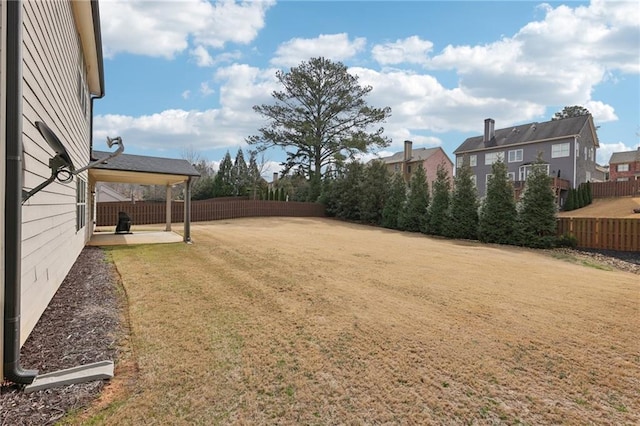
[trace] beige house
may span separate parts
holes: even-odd
[[[421,164],[425,170],[429,187],[432,188],[432,183],[437,179],[437,167],[442,164],[447,172],[449,177],[453,178],[453,163],[441,147],[427,148],[413,148],[413,141],[406,140],[404,143],[404,148],[402,152],[395,153],[391,156],[381,158],[378,160],[384,162],[391,173],[401,173],[407,183],[409,182],[413,171]]]
[[[173,185],[187,182],[185,211],[190,212],[190,181],[198,172],[186,161],[136,156],[135,161],[117,157],[104,164],[92,160],[92,122],[93,102],[105,94],[98,0],[0,0],[0,134],[2,148],[0,154],[3,170],[0,174],[0,204],[5,214],[0,226],[0,265],[2,280],[0,287],[0,351],[3,355],[0,376],[9,381],[26,384],[32,383],[37,373],[20,367],[20,350],[93,232],[95,184],[102,181],[165,185],[169,194]],[[185,214],[184,241],[190,241],[189,214]],[[166,219],[170,229],[170,212]]]

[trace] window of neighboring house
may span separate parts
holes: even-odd
[[[508,172],[507,175],[508,179],[511,181],[515,181],[515,172]]]
[[[411,171],[411,165],[408,165],[407,168],[407,173],[409,173],[410,175]]]
[[[629,165],[628,163],[626,164],[618,164],[617,167],[617,171],[620,172],[628,172],[629,170]]]
[[[472,175],[471,178],[471,180],[474,186],[477,186],[477,177],[476,175]]]
[[[397,172],[399,171],[399,164],[395,164],[394,167],[394,171]]]
[[[589,160],[593,161],[594,153],[594,148],[589,148]]]
[[[621,182],[624,181],[629,181],[629,178],[627,177],[620,177],[616,179],[618,180],[617,181]]]
[[[470,167],[476,167],[477,165],[477,155],[470,155],[469,158],[469,163]]]
[[[580,147],[580,146],[579,142],[576,142],[576,146],[575,157],[577,158],[579,157]]]
[[[490,165],[494,164],[497,160],[503,158],[503,153],[501,152],[496,152],[492,153],[486,153],[485,156],[485,165]]]
[[[587,160],[588,150],[586,146],[584,148],[584,158],[585,162]]]
[[[535,165],[531,164],[529,165],[524,165],[519,167],[519,181],[526,181],[533,168]],[[548,176],[549,172],[549,166],[550,165],[546,164],[541,165],[546,169],[546,173]]]
[[[456,159],[456,168],[460,168],[462,166],[463,162],[463,156],[457,156]]]
[[[489,181],[493,175],[494,174],[486,174],[485,179],[485,185],[488,186],[489,182]]]
[[[552,145],[552,150],[551,157],[554,158],[568,157],[570,154],[570,143],[563,143],[561,144],[556,144]]]
[[[76,232],[85,227],[86,223],[86,194],[87,188],[86,181],[79,177],[77,177],[76,192]]]
[[[509,163],[514,162],[519,162],[523,161],[523,149],[517,149],[515,150],[509,150],[508,153],[508,161]]]

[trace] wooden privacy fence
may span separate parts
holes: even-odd
[[[623,251],[640,251],[640,219],[630,218],[558,218],[558,235],[573,235],[577,240],[577,246],[580,248],[586,248]]]
[[[593,198],[603,198],[616,197],[633,196],[640,197],[640,180],[631,180],[627,181],[594,182],[590,183],[592,195]]]
[[[325,208],[323,204],[315,203],[274,201],[239,199],[220,199],[191,201],[191,222],[248,217],[273,216],[314,217],[325,217]],[[96,226],[115,226],[117,222],[118,212],[123,211],[131,217],[133,225],[152,224],[161,224],[166,223],[166,202],[107,202],[105,203],[97,203],[96,220]],[[171,222],[184,222],[184,201],[174,201],[171,205]]]

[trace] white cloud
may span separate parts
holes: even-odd
[[[189,99],[191,93],[190,90],[187,90],[183,91],[181,96],[182,96],[183,99]]]
[[[404,63],[414,63],[419,64],[427,62],[427,56],[433,47],[433,43],[427,40],[423,40],[416,36],[412,36],[405,39],[399,40],[395,42],[375,45],[372,50],[372,56],[377,62],[383,65],[388,65]]]
[[[632,151],[639,148],[637,147],[631,147],[622,142],[612,143],[604,143],[600,142],[599,147],[597,150],[596,160],[598,164],[604,165],[608,164],[612,154],[615,152],[619,152]]]
[[[336,61],[343,61],[354,56],[363,50],[366,45],[366,39],[361,37],[350,40],[348,34],[344,33],[339,34],[319,35],[318,37],[309,39],[295,38],[284,43],[279,46],[274,56],[271,60],[271,64],[278,66],[293,66],[298,65],[301,61],[305,61],[312,57],[324,57]]]
[[[212,57],[209,53],[206,48],[201,45],[199,45],[190,51],[190,55],[195,59],[196,63],[199,67],[207,67],[212,66],[214,62]]]
[[[594,1],[588,6],[569,7],[562,5],[555,8],[544,4],[545,19],[525,25],[517,34],[486,45],[468,46],[448,46],[428,61],[427,66],[434,69],[455,69],[461,78],[461,88],[471,95],[483,98],[501,98],[534,102],[541,105],[590,105],[601,114],[600,121],[616,120],[612,107],[591,99],[594,86],[618,73],[640,73],[638,54],[640,31],[640,8],[633,2],[610,2]]]
[[[208,82],[202,82],[200,85],[200,93],[204,96],[208,96],[214,93],[215,91],[214,89],[210,87]]]
[[[243,44],[250,43],[264,26],[265,13],[276,2],[272,1],[245,1],[223,0],[213,3],[203,0],[157,1],[135,0],[111,0],[100,3],[102,39],[105,57],[112,57],[121,52],[171,59],[177,54],[187,49],[190,37],[202,49],[194,48],[196,59],[206,61],[204,47],[222,48],[229,42]]]

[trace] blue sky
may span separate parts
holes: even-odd
[[[519,2],[357,1],[236,1],[178,0],[137,1],[101,0],[100,5],[105,71],[106,97],[95,102],[94,148],[106,150],[105,136],[122,136],[126,153],[179,158],[188,150],[217,165],[228,149],[234,158],[238,149],[249,150],[244,140],[263,124],[251,106],[271,102],[271,91],[280,89],[274,77],[277,69],[287,70],[312,57],[321,56],[345,63],[362,84],[374,87],[367,101],[375,107],[391,106],[393,115],[383,125],[392,145],[363,159],[399,152],[405,139],[413,140],[415,147],[441,146],[453,161],[453,151],[468,137],[482,134],[484,118],[493,118],[497,129],[535,121],[546,121],[567,105],[583,105],[593,113],[600,141],[597,162],[606,164],[612,152],[636,149],[640,143],[640,3],[619,1]],[[275,148],[263,156],[264,176],[271,176],[286,155]]]

